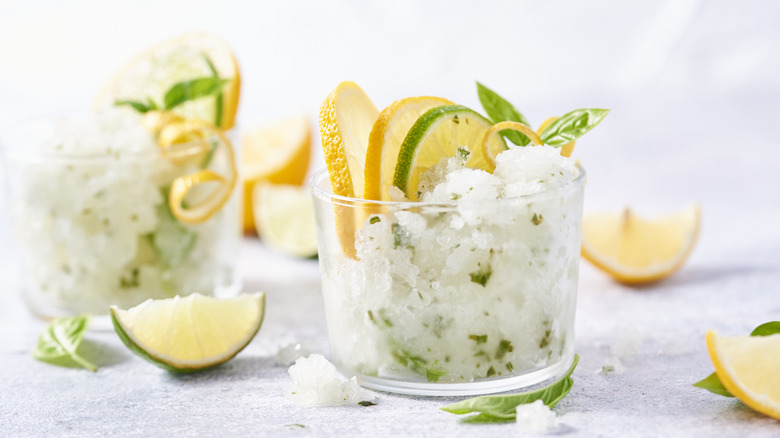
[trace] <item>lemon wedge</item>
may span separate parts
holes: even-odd
[[[261,183],[254,186],[253,198],[254,214],[257,219],[257,231],[259,236],[270,246],[282,252],[293,256],[305,258],[315,256],[317,251],[316,229],[313,206],[308,187]]]
[[[177,115],[187,119],[201,119],[225,130],[234,126],[239,99],[241,79],[238,65],[235,57],[229,47],[220,39],[204,33],[188,33],[150,48],[134,58],[116,73],[98,94],[93,103],[93,108],[98,109],[115,105],[117,101],[153,102],[162,108],[166,94],[174,84],[197,79],[217,76],[228,81],[222,87],[219,93],[199,98],[176,106],[172,111]]]
[[[255,221],[253,201],[253,189],[259,182],[267,182],[278,184],[302,185],[308,171],[311,153],[311,130],[308,117],[302,116],[296,116],[281,120],[272,124],[261,126],[248,131],[242,135],[240,172],[244,189],[244,215],[243,228],[245,233],[255,232]]]
[[[707,348],[718,377],[723,385],[730,393],[755,410],[780,420],[780,375],[777,371],[780,367],[780,334],[765,336],[737,336],[733,337],[719,336],[715,331],[709,331],[706,336]]]
[[[265,297],[263,293],[241,295],[226,300],[195,294],[184,297],[146,301],[128,310],[122,310],[115,306],[111,306],[111,317],[116,332],[128,348],[141,357],[167,370],[181,372],[197,371],[226,362],[247,346],[259,330],[264,317]]]
[[[366,155],[364,178],[364,199],[390,200],[388,192],[393,183],[393,178],[399,152],[404,139],[412,126],[423,113],[432,108],[445,105],[453,105],[453,103],[444,98],[426,96],[401,99],[395,102],[380,112],[371,130]]]
[[[629,209],[619,212],[586,213],[583,218],[582,255],[589,261],[621,282],[629,284],[638,284],[660,280],[676,272],[683,264],[695,245],[700,230],[700,210],[698,206],[690,206],[676,213],[653,220],[649,220],[638,217]]]

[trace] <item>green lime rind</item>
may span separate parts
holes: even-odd
[[[418,197],[410,195],[410,186],[411,173],[416,156],[428,136],[432,135],[441,124],[450,121],[456,123],[460,127],[460,120],[475,120],[487,130],[493,123],[478,113],[462,105],[446,105],[432,108],[420,116],[410,129],[401,145],[393,178],[393,184],[401,190],[412,200]],[[468,145],[473,153],[482,154],[481,144]],[[461,129],[475,129],[467,121]],[[450,148],[453,155],[457,152],[457,147],[463,145],[455,145]],[[508,149],[503,138],[499,138],[504,150]]]
[[[262,310],[260,319],[254,332],[250,337],[248,337],[246,343],[239,348],[229,356],[212,363],[206,363],[196,366],[180,366],[165,360],[151,352],[144,349],[134,342],[127,334],[118,320],[116,310],[120,310],[115,306],[111,306],[110,310],[112,323],[117,334],[122,341],[129,350],[138,356],[159,367],[167,371],[178,373],[189,373],[201,371],[223,364],[231,359],[245,348],[253,339],[259,331],[265,316],[265,294],[261,294],[261,301]]]

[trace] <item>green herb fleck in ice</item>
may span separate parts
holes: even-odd
[[[531,403],[537,400],[542,400],[548,407],[552,408],[569,393],[574,384],[571,375],[579,362],[579,355],[575,355],[574,361],[568,371],[559,379],[546,387],[533,391],[515,394],[484,396],[472,398],[443,407],[442,410],[459,415],[471,413],[478,413],[478,415],[467,418],[464,422],[475,423],[490,423],[514,421],[516,417],[516,409],[518,405]]]
[[[97,371],[97,367],[79,355],[77,351],[89,324],[89,315],[84,314],[77,316],[60,318],[52,321],[40,336],[37,345],[32,354],[37,359],[58,366],[71,366],[76,365],[94,372]]]
[[[485,287],[492,274],[492,269],[490,263],[483,267],[479,263],[479,269],[476,271],[469,274],[472,282],[479,284],[484,287]]]

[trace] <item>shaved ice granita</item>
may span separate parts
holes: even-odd
[[[163,116],[182,123],[176,116],[160,112],[141,115],[128,108],[114,108],[95,114],[75,115],[24,123],[5,131],[2,139],[10,226],[20,267],[20,279],[26,301],[36,315],[49,317],[86,312],[99,315],[107,314],[110,305],[131,307],[149,298],[163,298],[194,293],[209,295],[233,292],[238,286],[235,262],[239,240],[239,206],[235,189],[235,164],[232,149],[222,132],[205,124],[189,131],[186,141],[162,147],[146,126],[153,117]],[[206,185],[210,175],[223,179]]]
[[[564,145],[571,154],[574,140],[595,126],[606,114],[607,110],[575,110],[533,132],[524,121],[498,119],[484,102],[490,120],[462,106],[437,104],[404,112],[397,103],[375,117],[374,127],[353,126],[361,120],[349,111],[367,111],[361,89],[352,83],[342,83],[323,105],[320,123],[328,169],[312,177],[324,298],[332,358],[344,375],[357,377],[359,384],[376,389],[407,394],[444,395],[492,393],[527,386],[562,374],[574,359],[574,329],[585,171],[579,163],[561,152]],[[347,178],[362,166],[372,169],[391,167],[374,185],[388,188],[373,200],[361,197],[365,190],[351,178],[352,195],[344,195]],[[380,123],[387,132],[397,127],[406,133],[377,146],[372,141]],[[395,162],[378,164],[364,161],[372,156],[385,160],[395,154]],[[363,174],[366,188],[375,175]],[[371,131],[371,140],[362,140],[362,134]],[[504,139],[520,143],[509,147]],[[382,154],[370,152],[378,146]]]

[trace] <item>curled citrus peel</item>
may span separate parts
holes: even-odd
[[[485,157],[490,164],[495,168],[495,158],[489,145],[491,136],[496,135],[498,131],[509,129],[517,131],[527,136],[533,145],[542,145],[543,143],[539,136],[529,127],[523,123],[512,121],[504,121],[492,125],[485,133],[482,142],[482,148]]]
[[[172,214],[180,221],[187,224],[197,224],[206,221],[222,208],[228,200],[236,184],[237,174],[233,147],[220,129],[209,123],[198,119],[184,119],[172,113],[164,111],[150,111],[144,114],[143,124],[145,128],[157,136],[157,142],[164,157],[174,163],[179,163],[207,153],[212,144],[216,146],[223,145],[227,154],[228,176],[223,176],[209,169],[205,169],[174,179],[170,188],[168,200]],[[195,204],[185,207],[185,199],[192,189],[201,184],[216,184],[217,186]]]

